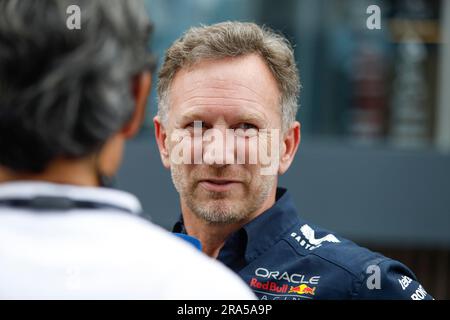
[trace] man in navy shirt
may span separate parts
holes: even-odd
[[[300,123],[296,121],[297,101],[300,85],[292,48],[286,39],[270,30],[251,23],[226,22],[214,25],[191,28],[169,48],[159,75],[158,90],[159,99],[158,114],[154,119],[155,131],[162,162],[171,172],[173,182],[180,196],[182,217],[174,227],[174,232],[187,234],[200,240],[203,252],[222,262],[241,276],[260,299],[408,299],[419,300],[431,298],[409,269],[400,263],[360,247],[349,241],[305,221],[299,216],[287,191],[278,187],[278,176],[286,172],[294,158],[300,142]]]
[[[412,271],[402,264],[366,249],[319,227],[314,226],[299,217],[289,193],[284,188],[278,188],[275,205],[230,235],[216,258],[241,276],[259,298],[264,300],[335,299],[410,299],[415,300],[432,299],[417,281]],[[182,219],[176,223],[173,232],[187,233]]]

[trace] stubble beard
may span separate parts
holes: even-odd
[[[186,181],[182,167],[176,165],[171,168],[171,174],[174,185],[180,196],[181,200],[192,212],[196,217],[209,224],[228,224],[237,223],[246,220],[255,212],[260,209],[271,193],[273,187],[275,182],[276,176],[264,176],[260,175],[257,180],[247,184],[243,184],[243,190],[238,197],[231,192],[215,192],[204,190],[195,182]]]

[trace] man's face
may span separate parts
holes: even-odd
[[[281,112],[279,103],[280,95],[276,81],[264,61],[258,55],[248,55],[242,57],[200,62],[189,69],[182,69],[176,75],[172,83],[169,99],[170,107],[165,127],[168,150],[171,156],[182,141],[170,138],[175,131],[185,130],[192,138],[187,142],[192,153],[189,159],[193,160],[193,155],[201,147],[202,163],[195,162],[176,164],[170,156],[169,164],[174,184],[181,197],[182,206],[186,206],[199,218],[210,223],[231,223],[243,220],[262,207],[274,193],[277,181],[276,168],[274,174],[266,175],[261,174],[262,165],[259,161],[249,164],[250,154],[256,155],[261,146],[249,143],[252,134],[235,134],[233,140],[208,139],[194,137],[194,127],[201,123],[202,128],[196,129],[203,133],[214,130],[225,137],[227,129],[255,130],[268,129],[281,130]],[[237,153],[242,151],[242,145],[245,155],[245,164],[236,164]],[[266,136],[260,139],[264,142],[270,140]],[[236,160],[231,162],[225,159]]]

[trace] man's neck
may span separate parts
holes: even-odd
[[[63,184],[67,184],[83,186],[98,186],[98,179],[91,165],[87,161],[57,160],[50,164],[46,170],[41,173],[25,173],[15,172],[0,166],[0,183],[16,181],[40,181]]]
[[[221,249],[230,235],[235,232],[273,206],[275,202],[276,188],[274,190],[259,209],[251,214],[245,219],[236,223],[224,224],[212,224],[201,219],[195,214],[182,202],[181,207],[184,225],[188,234],[198,239],[202,245],[202,251],[209,256],[213,258],[217,258]]]

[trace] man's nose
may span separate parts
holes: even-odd
[[[204,163],[212,166],[219,167],[231,164],[233,164],[235,159],[235,146],[234,135],[231,129],[230,129],[225,125],[218,125],[206,131],[203,140],[205,141],[204,146],[204,152],[203,157]]]

